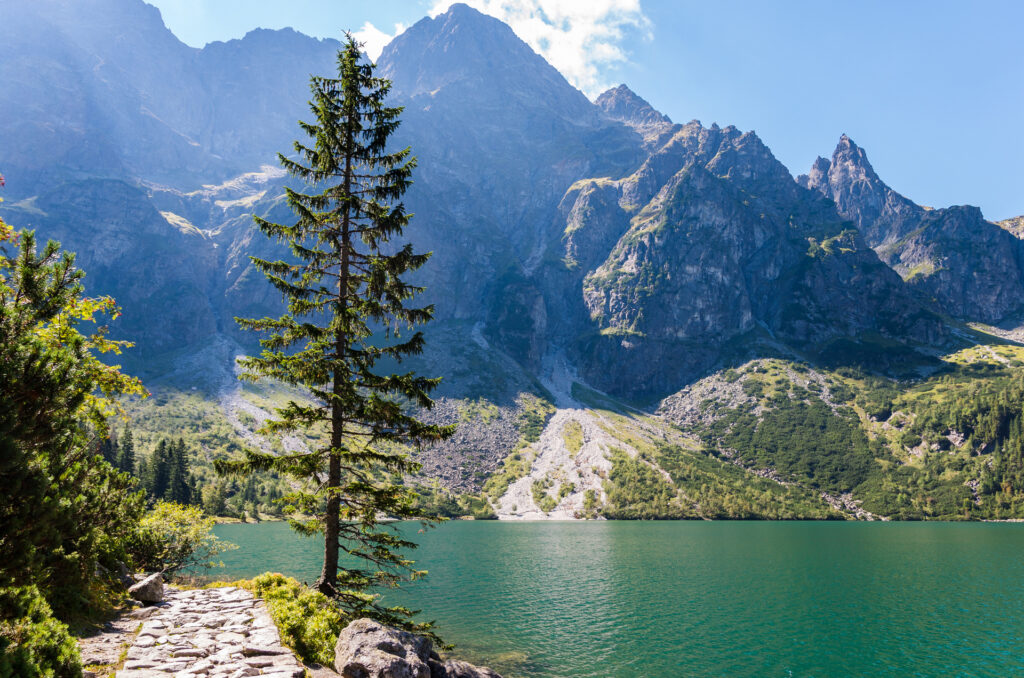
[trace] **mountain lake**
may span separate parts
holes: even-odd
[[[456,646],[455,655],[494,668],[507,678],[546,677],[776,676],[783,677],[872,676],[1024,676],[1024,524],[986,523],[744,522],[451,522],[424,531],[418,523],[401,524],[403,534],[420,544],[413,557],[429,576],[385,595],[385,601],[423,610],[422,620],[436,619],[439,635]],[[323,542],[298,536],[283,522],[218,525],[216,535],[241,547],[223,555],[224,567],[211,571],[218,578],[243,578],[274,570],[311,584],[319,574]]]

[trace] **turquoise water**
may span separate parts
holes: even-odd
[[[414,557],[431,575],[388,599],[424,610],[424,617],[438,620],[440,635],[457,645],[457,655],[492,665],[508,677],[779,676],[1024,676],[1024,524],[890,523],[649,522],[532,523],[452,522],[420,534],[413,525],[402,529],[421,545]],[[284,523],[218,526],[216,533],[242,547],[224,556],[228,576],[248,577],[270,569],[313,583],[319,572],[321,544],[294,535]]]

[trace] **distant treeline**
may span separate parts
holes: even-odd
[[[194,452],[183,439],[162,438],[146,455],[137,451],[132,430],[127,424],[118,434],[98,442],[98,451],[111,466],[138,479],[140,489],[144,490],[150,502],[169,501],[185,505],[199,505],[208,515],[260,520],[261,515],[281,516],[282,512],[279,501],[281,497],[280,480],[270,477],[263,479],[255,475],[247,477],[242,481],[197,475],[193,468]]]

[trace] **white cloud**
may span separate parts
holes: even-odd
[[[621,45],[629,33],[639,34],[650,40],[650,23],[640,6],[640,0],[460,0],[480,11],[508,23],[515,33],[556,68],[575,86],[592,97],[607,87],[604,77],[605,68],[628,61],[628,55]],[[430,15],[435,16],[447,10],[453,0],[435,0]]]
[[[356,40],[363,43],[363,51],[368,55],[371,60],[376,61],[379,57],[384,47],[395,37],[400,34],[405,30],[406,26],[401,23],[396,23],[394,27],[394,34],[389,34],[376,27],[373,23],[368,21],[363,24],[361,29],[352,33]]]

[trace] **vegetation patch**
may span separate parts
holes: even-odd
[[[749,413],[734,412],[714,423],[705,442],[716,442],[737,452],[743,460],[762,468],[774,468],[785,476],[803,481],[813,487],[839,493],[848,492],[865,480],[870,473],[874,458],[883,453],[877,445],[873,445],[861,429],[852,411],[837,414],[817,397],[802,401],[781,399],[775,408],[760,416]]]
[[[238,581],[233,584],[248,589],[256,596],[264,599],[271,617],[279,629],[283,644],[292,649],[304,662],[314,662],[327,666],[333,666],[335,645],[341,632],[351,621],[335,603],[321,593],[302,586],[297,580],[274,573],[264,573],[251,580]]]
[[[532,443],[538,441],[548,420],[554,413],[556,409],[553,404],[541,398],[529,393],[522,393],[519,398],[519,403],[522,409],[518,422],[521,438],[521,443]]]
[[[606,517],[616,519],[644,519],[677,518],[684,517],[683,512],[674,501],[676,490],[665,478],[648,464],[631,456],[620,448],[611,448],[611,456],[612,468],[605,486],[608,501],[602,512]]]
[[[556,499],[550,495],[548,491],[553,486],[553,481],[549,478],[546,478],[534,481],[531,487],[531,492],[533,500],[541,510],[546,513],[555,509],[558,503]]]
[[[503,460],[499,469],[488,478],[483,487],[483,493],[493,499],[498,499],[504,494],[512,483],[528,475],[536,453],[532,448],[526,447],[514,452]]]
[[[562,432],[563,441],[572,458],[575,458],[582,448],[584,443],[583,436],[583,430],[581,424],[575,420],[570,420],[564,426]]]
[[[82,675],[77,643],[68,630],[68,626],[54,617],[49,605],[36,585],[23,587],[0,588],[0,676],[51,676],[55,678],[75,678]]]

